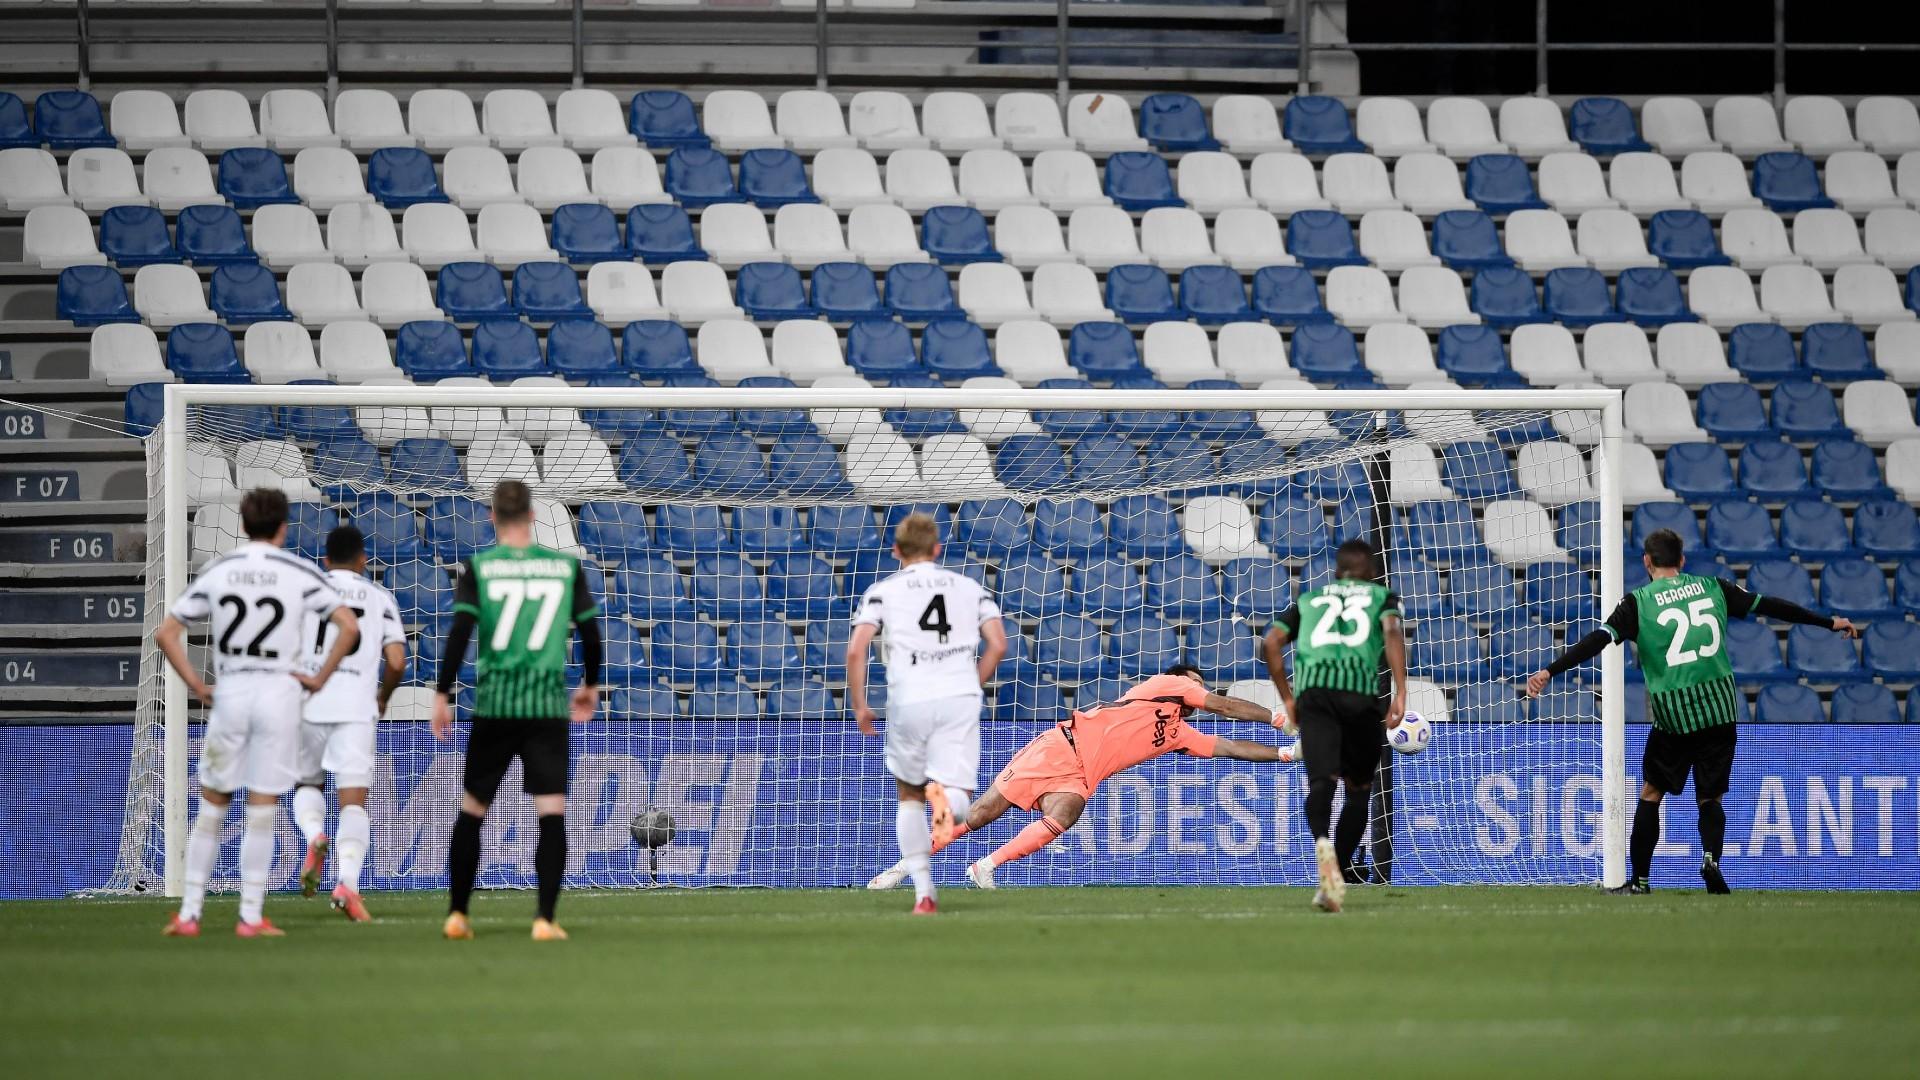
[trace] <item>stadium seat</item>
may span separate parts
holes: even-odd
[[[1172,284],[1165,270],[1150,265],[1135,264],[1116,266],[1107,271],[1105,304],[1124,321],[1137,324],[1182,319],[1183,313],[1176,302]]]
[[[1781,265],[1767,268],[1761,275],[1760,301],[1762,306],[1772,318],[1790,329],[1799,329],[1815,323],[1836,321],[1839,317],[1833,308],[1824,279],[1820,271],[1802,265]]]
[[[1878,463],[1872,448],[1843,436],[1818,443],[1814,449],[1811,461],[1811,475],[1815,488],[1840,499],[1859,500],[1888,498],[1892,494],[1883,481]],[[1863,513],[1872,507],[1862,506]]]
[[[1235,154],[1255,154],[1264,152],[1291,150],[1291,145],[1282,134],[1279,117],[1272,103],[1263,96],[1229,94],[1215,99],[1212,114],[1212,130],[1215,137]]]
[[[1801,381],[1783,382],[1774,388],[1771,395],[1771,414],[1774,426],[1789,439],[1807,441],[1838,439],[1850,440],[1853,434],[1842,423],[1831,391],[1821,384]]]
[[[1804,678],[1812,685],[1838,685],[1867,681],[1872,677],[1861,665],[1858,647],[1853,641],[1822,628],[1806,626],[1793,626],[1788,631],[1787,663],[1792,673]]]
[[[1818,693],[1804,684],[1783,682],[1764,686],[1759,693],[1752,720],[1761,724],[1786,723],[1818,723],[1827,721],[1826,711],[1821,702]]]
[[[1641,215],[1690,211],[1691,202],[1680,194],[1677,176],[1670,161],[1661,155],[1641,152],[1620,154],[1609,166],[1609,188],[1612,198],[1630,212]]]
[[[144,201],[132,162],[124,152],[114,148],[85,148],[73,152],[68,162],[68,195],[85,210],[98,211],[116,205],[140,203]]]
[[[1131,217],[1126,211],[1110,206],[1099,207],[1084,207],[1073,211],[1068,221],[1068,245],[1074,255],[1092,269],[1104,270],[1119,265],[1147,262],[1140,250]]]
[[[83,91],[49,91],[39,95],[34,102],[34,133],[38,141],[55,150],[74,150],[91,147],[112,147],[116,142],[108,131],[97,99]]]
[[[402,216],[401,236],[408,255],[425,268],[438,268],[450,263],[482,261],[483,255],[475,244],[465,211],[451,205],[432,203],[424,203],[409,207]]]
[[[752,91],[720,90],[709,94],[702,105],[702,128],[715,146],[722,150],[745,151],[762,148],[779,148],[785,146],[785,140],[775,133],[771,116],[764,98]]]
[[[240,363],[232,336],[225,328],[209,322],[196,322],[174,326],[167,336],[166,349],[167,367],[188,383],[246,383],[252,381],[252,375]]]
[[[259,263],[232,263],[216,266],[209,284],[210,305],[219,318],[230,325],[243,325],[264,320],[287,320],[293,317],[282,302],[277,281],[272,271]]]
[[[1284,136],[1303,154],[1319,155],[1346,152],[1364,152],[1368,147],[1356,137],[1345,105],[1335,97],[1295,96],[1286,107],[1284,121]]]
[[[1689,310],[1678,279],[1672,271],[1657,267],[1638,267],[1624,270],[1619,274],[1617,287],[1618,309],[1623,316],[1642,327],[1654,328],[1699,321],[1699,317]]]
[[[452,323],[416,321],[407,323],[400,328],[396,339],[395,356],[397,366],[416,382],[434,382],[449,377],[475,375],[468,357],[467,348],[458,329]]]
[[[496,382],[512,380],[527,376],[547,374],[551,372],[542,356],[538,337],[529,325],[516,319],[494,319],[481,322],[473,331],[471,350],[473,366],[481,376]]]
[[[1669,267],[1675,269],[1689,269],[1694,267],[1727,265],[1731,260],[1721,251],[1710,220],[1701,212],[1690,210],[1666,210],[1652,215],[1647,228],[1647,242],[1650,251]]]
[[[100,265],[108,260],[96,243],[92,226],[87,212],[74,206],[37,206],[28,212],[23,231],[22,254],[25,261],[47,270],[58,270],[77,265]],[[159,237],[166,237],[164,218],[159,221]],[[145,207],[125,207],[129,211],[151,210]]]
[[[672,204],[637,205],[629,211],[626,221],[626,242],[628,249],[648,265],[660,265],[684,260],[705,261],[708,254],[696,243],[690,219],[680,207]]]
[[[150,391],[141,388],[150,384],[156,396],[158,384],[175,381],[162,360],[158,340],[151,329],[138,323],[103,325],[94,330],[89,342],[89,370],[91,377],[110,386],[129,386],[128,401],[132,403]]]
[[[1176,207],[1185,205],[1177,194],[1165,161],[1157,153],[1123,152],[1110,155],[1105,168],[1103,191],[1123,209],[1137,211],[1160,207]]]
[[[1341,266],[1329,271],[1326,283],[1327,307],[1342,324],[1363,329],[1375,323],[1406,321],[1396,306],[1391,283],[1381,270],[1368,266]]]
[[[1599,271],[1587,268],[1563,268],[1547,272],[1543,289],[1545,309],[1553,321],[1574,329],[1581,329],[1599,324],[1619,322],[1624,318],[1615,307],[1604,275]]]
[[[725,204],[709,207],[700,214],[700,245],[708,254],[708,259],[726,269],[736,270],[750,263],[779,261],[779,256],[773,246],[763,212],[747,204]]]
[[[1427,136],[1446,154],[1455,158],[1468,158],[1484,154],[1505,154],[1511,148],[1495,135],[1493,119],[1485,103],[1476,98],[1456,97],[1442,97],[1431,101],[1427,111]]]
[[[486,319],[515,318],[515,311],[509,299],[505,283],[499,271],[483,262],[458,262],[447,264],[440,269],[436,281],[436,304],[448,316],[458,321],[474,321]]]
[[[1171,272],[1178,272],[1192,266],[1220,264],[1223,260],[1214,252],[1205,222],[1196,211],[1178,207],[1165,207],[1148,210],[1141,221],[1140,242],[1144,254],[1155,263]]]
[[[628,261],[632,255],[621,239],[618,222],[611,210],[596,204],[579,203],[559,206],[553,212],[551,237],[553,246],[567,261],[576,264],[595,264],[610,261]]]
[[[887,307],[897,316],[914,321],[929,321],[941,319],[964,319],[965,313],[953,295],[950,280],[942,268],[921,262],[895,265],[887,270],[885,282],[885,298]],[[850,360],[852,335],[850,334]]]
[[[1881,620],[1870,624],[1865,631],[1863,641],[1864,668],[1889,681],[1910,682],[1920,681],[1920,623]]]
[[[1530,159],[1552,153],[1572,151],[1580,147],[1569,138],[1566,123],[1557,104],[1542,98],[1514,97],[1502,102],[1499,111],[1499,137],[1510,145],[1515,153]]]
[[[259,255],[252,249],[239,216],[231,208],[209,205],[183,207],[177,218],[179,252],[196,266],[227,264],[256,264]]]
[[[60,166],[51,153],[36,147],[15,147],[0,150],[0,203],[10,212],[26,211],[41,206],[66,206],[72,204],[62,179]]]
[[[182,257],[169,232],[165,218],[159,211],[147,206],[115,206],[107,209],[101,217],[100,232],[100,250],[116,265],[123,268],[134,268],[161,263],[179,263]],[[74,208],[39,207],[29,213],[29,225],[34,220],[33,215],[67,211],[80,215],[80,221],[86,221],[86,212]],[[84,260],[71,265],[98,265],[99,260]],[[86,241],[91,244],[91,227],[86,225]]]
[[[1367,153],[1347,153],[1330,156],[1322,166],[1322,183],[1325,196],[1341,214],[1356,216],[1375,210],[1400,208],[1401,204],[1392,191],[1386,168],[1379,158]]]
[[[549,331],[546,344],[548,366],[563,378],[584,379],[599,375],[618,374],[623,368],[610,329],[593,319],[575,318],[557,322]]]
[[[1329,269],[1334,267],[1366,265],[1366,261],[1356,247],[1351,227],[1344,216],[1334,211],[1306,210],[1292,214],[1287,223],[1287,248],[1308,269]]]
[[[1189,153],[1182,157],[1177,168],[1177,187],[1179,196],[1196,210],[1206,213],[1215,213],[1226,209],[1255,207],[1257,202],[1248,194],[1241,166],[1232,154],[1214,151]]]
[[[1425,230],[1417,216],[1411,212],[1397,209],[1381,209],[1367,212],[1361,219],[1359,233],[1359,250],[1373,266],[1392,272],[1413,267],[1438,265],[1439,259],[1430,252]]]
[[[1477,210],[1444,211],[1434,217],[1432,232],[1432,250],[1446,266],[1457,270],[1513,266],[1513,259],[1502,250],[1498,229],[1486,214]]]
[[[1780,533],[1783,548],[1807,559],[1839,558],[1852,556],[1856,552],[1848,536],[1845,517],[1836,505],[1813,499],[1800,499],[1787,502],[1780,512]]]
[[[774,208],[795,203],[812,203],[820,201],[809,186],[804,165],[798,155],[789,150],[763,148],[746,151],[740,158],[739,194],[762,208]]]
[[[993,247],[985,219],[979,211],[966,206],[934,206],[922,215],[921,246],[936,262],[947,265],[960,265],[976,262],[1003,262],[1003,255]]]
[[[1734,561],[1779,557],[1781,553],[1769,511],[1760,504],[1748,502],[1718,502],[1710,507],[1707,516],[1706,540],[1709,546]]]
[[[1903,300],[1898,283],[1892,271],[1882,266],[1862,264],[1842,265],[1835,273],[1833,287],[1833,305],[1840,315],[1857,324],[1877,326],[1889,322],[1908,322],[1915,314],[1912,297]],[[1908,270],[1909,281],[1913,281],[1913,274]]]
[[[183,133],[178,109],[169,95],[155,90],[124,90],[115,94],[109,105],[109,125],[111,133],[125,149],[131,152],[146,151],[162,147],[186,147],[193,142]],[[39,146],[41,140],[34,136],[28,125],[24,106],[17,96],[9,94],[0,99],[0,147]]]
[[[1681,195],[1694,203],[1696,209],[1708,214],[1724,214],[1740,209],[1756,209],[1762,206],[1761,200],[1754,196],[1746,170],[1738,157],[1728,153],[1707,150],[1688,154],[1681,165]]]
[[[1898,616],[1888,592],[1888,583],[1884,572],[1871,559],[1843,557],[1830,559],[1823,566],[1820,581],[1821,609],[1861,621],[1891,618]]]
[[[964,152],[959,163],[958,189],[960,200],[988,214],[1013,206],[1033,206],[1038,202],[1029,190],[1025,167],[1019,157],[1010,151],[1002,149],[977,149]]]
[[[1299,375],[1316,382],[1328,382],[1351,378],[1365,378],[1366,374],[1354,336],[1346,327],[1328,323],[1311,323],[1297,326],[1291,344],[1290,362],[1293,368]]]
[[[133,293],[134,307],[148,324],[157,327],[169,327],[184,323],[213,322],[216,316],[206,303],[198,275],[187,266],[176,264],[155,264],[142,267],[135,275]],[[76,267],[71,270],[96,269],[89,267]]]
[[[740,267],[737,277],[738,302],[751,318],[764,321],[813,318],[819,314],[809,302],[798,270],[779,262],[753,262]]]
[[[1587,372],[1606,386],[1628,386],[1645,382],[1663,382],[1665,377],[1656,367],[1653,354],[1644,331],[1637,327],[1619,323],[1605,323],[1589,328],[1582,338],[1583,358]]]
[[[1112,201],[1101,189],[1100,177],[1089,154],[1076,150],[1049,150],[1038,153],[1032,163],[1031,190],[1034,197],[1047,207],[1057,212],[1068,212],[1085,207],[1112,207]]]
[[[1862,248],[1859,232],[1850,212],[1838,209],[1809,209],[1795,215],[1792,232],[1794,254],[1820,270],[1832,270],[1846,264],[1873,261]]]
[[[1730,266],[1704,266],[1692,271],[1688,281],[1688,308],[1718,330],[1750,323],[1764,323],[1772,321],[1768,314],[1762,311],[1754,293],[1753,284],[1746,271]]]
[[[637,93],[629,104],[628,125],[633,134],[650,147],[669,148],[689,146],[706,147],[710,145],[709,137],[701,130],[694,106],[684,93],[668,90],[656,90]]]
[[[1581,364],[1578,348],[1570,331],[1565,328],[1550,324],[1530,324],[1515,328],[1513,332],[1512,366],[1515,373],[1534,386],[1556,386],[1582,383],[1591,381]]]
[[[1271,213],[1286,215],[1305,210],[1331,210],[1331,204],[1322,196],[1317,175],[1310,160],[1299,154],[1271,152],[1257,155],[1249,170],[1249,195]]]
[[[717,204],[743,201],[726,157],[718,151],[699,147],[681,147],[668,154],[664,176],[664,189],[681,205],[689,209],[700,209]]]
[[[1626,210],[1594,209],[1579,215],[1576,231],[1578,253],[1597,269],[1606,272],[1617,272],[1636,267],[1658,267],[1659,261],[1648,252],[1638,219]]]
[[[928,325],[922,333],[921,348],[922,365],[938,377],[946,379],[963,379],[981,375],[999,375],[999,369],[995,366],[986,334],[978,325],[966,320],[942,320]]]
[[[958,301],[973,321],[985,327],[996,327],[1004,323],[1036,318],[1038,314],[1028,296],[1025,278],[1016,267],[1004,264],[978,263],[963,267],[959,278]],[[816,305],[819,303],[819,271],[815,272]]]
[[[1563,153],[1546,155],[1539,165],[1539,194],[1554,210],[1567,217],[1576,217],[1590,210],[1616,208],[1620,204],[1608,192],[1599,164],[1593,157],[1581,152]]]
[[[1819,608],[1811,579],[1805,566],[1792,560],[1777,551],[1765,556],[1756,556],[1746,575],[1745,585],[1748,590],[1758,595],[1770,596],[1811,609]]]
[[[1742,685],[1778,683],[1792,683],[1798,679],[1798,673],[1783,662],[1779,640],[1772,628],[1750,620],[1733,620],[1726,625],[1727,655],[1734,669],[1736,680]]]
[[[148,153],[142,164],[142,179],[145,199],[164,211],[171,211],[198,204],[224,204],[225,200],[215,189],[212,170],[204,156],[195,150],[177,147],[162,147]]]
[[[1491,558],[1483,544],[1470,505],[1460,500],[1420,502],[1406,509],[1402,517],[1402,526],[1409,542],[1428,555],[1429,559],[1456,564],[1464,563],[1483,564]]]
[[[1565,219],[1557,212],[1546,210],[1516,210],[1508,216],[1505,229],[1507,253],[1523,268],[1534,273],[1561,267],[1584,267],[1588,262],[1576,252],[1572,236]]]
[[[1532,323],[1550,322],[1550,317],[1542,309],[1531,278],[1524,270],[1502,267],[1487,267],[1476,272],[1470,290],[1472,308],[1488,325],[1498,328],[1510,328]]]
[[[1834,206],[1822,190],[1817,168],[1811,159],[1802,154],[1791,152],[1768,152],[1758,155],[1753,164],[1753,194],[1774,210],[1781,213]]]
[[[1868,212],[1871,227],[1871,212],[1883,209],[1902,210],[1907,203],[1896,194],[1888,164],[1878,154],[1859,151],[1842,151],[1827,158],[1824,170],[1824,186],[1829,197],[1850,213]]]
[[[1709,442],[1688,442],[1671,445],[1666,452],[1664,477],[1666,485],[1683,498],[1694,501],[1745,500],[1749,493],[1736,485],[1731,464],[1725,451],[1718,444]]]
[[[372,197],[391,209],[402,209],[420,203],[443,203],[449,201],[437,178],[432,160],[425,152],[413,147],[390,147],[374,151],[367,159],[367,191]]]
[[[1489,675],[1485,646],[1477,633],[1462,620],[1449,618],[1437,618],[1420,623],[1408,647],[1408,673],[1446,685],[1477,683]]]
[[[561,92],[555,107],[555,129],[566,145],[578,151],[596,151],[608,148],[633,148],[638,140],[628,129],[617,99],[608,91],[593,89],[572,89]]]
[[[1668,378],[1685,388],[1697,388],[1708,383],[1734,381],[1740,376],[1728,365],[1724,348],[1718,334],[1709,327],[1694,323],[1673,323],[1661,327],[1655,341],[1660,371]]]
[[[229,150],[221,155],[217,170],[217,186],[220,193],[235,207],[247,209],[273,204],[299,202],[291,189],[282,158],[273,151],[257,147],[242,147]]]
[[[1529,209],[1543,210],[1549,207],[1535,192],[1530,172],[1524,160],[1515,156],[1503,154],[1488,154],[1474,157],[1467,165],[1464,194],[1488,214],[1506,214]]]
[[[1209,131],[1203,106],[1191,96],[1178,93],[1163,93],[1147,96],[1140,104],[1138,118],[1140,135],[1162,152],[1212,151],[1220,149],[1220,144]]]
[[[69,321],[80,327],[90,327],[119,322],[140,322],[142,317],[130,303],[124,281],[117,269],[96,265],[78,265],[60,271],[56,292],[56,311],[59,318]]]
[[[1853,519],[1854,539],[1857,546],[1876,559],[1891,561],[1910,558],[1920,554],[1920,523],[1910,505],[1885,498],[1879,491],[1867,495],[1876,501],[1865,502],[1855,510]],[[1845,446],[1858,444],[1829,444],[1833,446]]]
[[[1424,330],[1404,324],[1383,323],[1368,328],[1363,339],[1363,354],[1365,365],[1379,381],[1393,387],[1404,387],[1416,382],[1441,380],[1444,376],[1434,363],[1433,350]]]
[[[1839,686],[1836,690],[1832,702],[1832,722],[1852,724],[1871,723],[1901,723],[1901,715],[1892,691],[1884,686],[1870,683]]]
[[[591,198],[582,201],[600,201],[616,213],[624,212],[637,205],[671,202],[665,190],[657,163],[647,150],[630,146],[610,146],[595,152],[588,168]]]

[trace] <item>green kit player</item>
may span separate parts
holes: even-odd
[[[469,641],[478,630],[476,704],[465,757],[463,806],[454,827],[449,849],[450,911],[443,931],[449,939],[472,938],[467,908],[479,866],[481,824],[513,758],[521,759],[526,793],[532,796],[539,820],[535,857],[538,903],[534,940],[565,939],[553,918],[566,860],[565,806],[570,744],[568,720],[584,725],[595,714],[602,661],[601,639],[594,619],[598,609],[577,558],[533,544],[531,491],[520,481],[502,481],[495,489],[491,515],[498,543],[466,560],[456,588],[455,616],[444,652],[432,722],[436,737],[449,739],[453,721],[451,694]],[[571,628],[580,634],[584,671],[581,685],[569,695],[565,682]]]
[[[1369,792],[1385,742],[1385,731],[1399,725],[1407,706],[1406,654],[1397,595],[1378,582],[1374,549],[1365,540],[1349,540],[1337,549],[1334,581],[1311,590],[1275,619],[1264,640],[1265,661],[1284,708],[1299,730],[1308,783],[1305,811],[1314,839],[1320,887],[1312,902],[1324,911],[1338,912],[1343,904],[1347,871],[1367,824]],[[1283,650],[1288,640],[1295,642],[1295,675],[1299,690],[1297,702],[1284,665]],[[1336,782],[1345,781],[1345,801],[1337,826],[1330,831]],[[1383,657],[1391,674],[1391,695],[1382,695],[1380,671]]]
[[[1861,631],[1845,618],[1829,618],[1777,598],[1752,594],[1729,581],[1685,573],[1681,537],[1664,528],[1646,537],[1642,557],[1651,581],[1623,597],[1602,628],[1588,634],[1527,680],[1528,695],[1537,697],[1553,677],[1595,657],[1613,642],[1634,641],[1646,682],[1651,723],[1643,755],[1643,784],[1630,835],[1631,877],[1615,893],[1644,895],[1660,830],[1660,804],[1664,795],[1680,793],[1692,773],[1703,853],[1700,872],[1710,894],[1730,892],[1719,865],[1727,822],[1721,798],[1727,793],[1735,751],[1738,689],[1725,646],[1727,618],[1762,615],[1788,622],[1823,627],[1856,639]]]

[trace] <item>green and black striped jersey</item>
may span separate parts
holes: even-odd
[[[1387,615],[1399,615],[1400,601],[1397,594],[1378,583],[1345,577],[1306,592],[1297,603],[1276,617],[1274,625],[1285,627],[1295,647],[1294,678],[1296,690],[1327,689],[1374,696],[1381,692],[1381,668],[1385,642],[1381,623]]]
[[[1726,619],[1747,617],[1760,597],[1724,580],[1684,573],[1651,581],[1624,597],[1605,623],[1614,641],[1634,641],[1639,665],[1645,676],[1652,724],[1668,732],[1685,733],[1736,722],[1738,692],[1726,645]]]
[[[477,620],[477,679],[475,715],[482,718],[541,719],[564,718],[569,714],[566,675],[572,626],[597,616],[598,608],[578,558],[536,545],[522,548],[496,546],[479,552],[466,561],[456,589],[455,611],[471,613]]]

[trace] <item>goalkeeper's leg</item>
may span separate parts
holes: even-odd
[[[992,853],[970,865],[967,872],[970,879],[981,888],[995,888],[993,875],[996,868],[1032,854],[1061,836],[1076,823],[1084,810],[1086,797],[1073,792],[1055,791],[1043,795],[1037,804],[1043,815]]]

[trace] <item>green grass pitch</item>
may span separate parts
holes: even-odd
[[[940,917],[911,918],[908,891],[590,892],[562,898],[570,943],[529,942],[530,893],[484,893],[475,900],[477,941],[441,941],[442,894],[370,894],[376,924],[348,925],[318,900],[274,895],[268,912],[289,934],[278,942],[233,939],[234,899],[214,899],[200,941],[163,939],[168,904],[152,899],[0,904],[0,1058],[7,1076],[539,1077],[1442,1076],[1910,1076],[1920,1047],[1920,895],[1665,891],[1643,898],[1608,898],[1593,890],[1504,888],[1355,888],[1341,917],[1316,914],[1301,889],[1167,888],[945,890]]]

